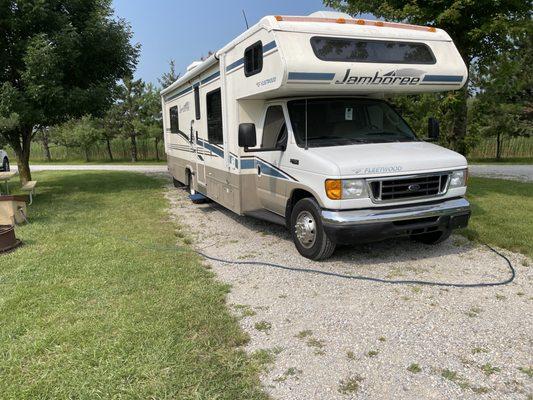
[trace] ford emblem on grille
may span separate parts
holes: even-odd
[[[420,190],[420,185],[418,184],[412,184],[408,186],[408,190],[412,192]]]

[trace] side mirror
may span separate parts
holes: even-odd
[[[251,123],[239,123],[238,138],[238,146],[241,147],[247,148],[256,146],[256,133],[255,124]]]
[[[438,141],[439,139],[440,133],[440,129],[438,120],[432,117],[431,116],[428,120],[428,138],[433,141]]]

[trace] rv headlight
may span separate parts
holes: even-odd
[[[346,180],[334,179],[329,179],[325,181],[325,186],[327,197],[333,200],[350,199],[354,199],[358,198],[367,197],[366,185],[364,179],[350,179]]]
[[[351,179],[347,180],[342,180],[342,199],[352,199],[357,198],[366,197],[366,187],[364,179]]]
[[[450,182],[449,187],[452,188],[461,187],[466,186],[467,180],[467,169],[463,170],[453,171],[451,175],[450,176]]]

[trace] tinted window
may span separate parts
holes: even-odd
[[[433,54],[428,46],[422,43],[403,42],[395,41],[378,41],[355,39],[312,37],[311,43],[314,53],[320,60],[329,61],[359,62],[380,63],[419,64],[435,64],[435,59]]]
[[[207,93],[206,98],[206,102],[208,133],[208,142],[215,144],[223,144],[222,116],[221,97],[221,93],[220,89]]]
[[[200,118],[200,105],[199,90],[199,86],[195,86],[194,89],[195,110],[195,116],[196,120],[199,120]]]
[[[343,98],[330,98],[326,99],[293,100],[288,102],[288,107],[290,119],[298,146],[305,146],[314,147],[348,145],[364,143],[379,143],[412,141],[416,140],[414,133],[400,116],[384,101],[374,100]]]
[[[170,132],[173,133],[178,133],[179,131],[179,120],[178,107],[174,106],[169,109],[170,121]]]
[[[285,119],[282,107],[278,105],[274,106],[270,106],[267,110],[263,130],[261,148],[270,148],[279,147],[278,145],[284,140],[286,141],[287,132],[286,128]]]
[[[251,76],[261,72],[262,68],[263,61],[263,57],[262,42],[259,41],[252,45],[247,48],[244,53],[244,68],[245,76]]]

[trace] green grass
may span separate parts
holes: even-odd
[[[421,368],[417,363],[411,363],[407,368],[408,371],[413,373],[417,373],[421,372],[422,369]]]
[[[34,174],[39,184],[34,204],[30,208],[30,225],[18,227],[17,234],[26,244],[14,252],[0,256],[0,397],[15,399],[53,398],[106,399],[110,398],[237,399],[265,399],[257,380],[262,363],[246,355],[240,348],[248,340],[226,308],[225,299],[229,286],[217,283],[196,255],[187,250],[179,252],[173,250],[176,238],[174,234],[175,224],[168,220],[161,179],[138,174],[99,172],[48,172]]]
[[[472,202],[472,215],[468,228],[461,231],[468,238],[522,253],[529,256],[533,256],[533,208],[533,184],[504,180],[485,178],[470,178],[467,197]]]
[[[49,161],[41,159],[31,160],[29,165],[45,165],[49,164],[53,165],[57,164],[74,165],[108,165],[106,164],[115,165],[166,165],[167,161],[165,160],[157,160],[153,159],[147,160],[139,160],[138,162],[134,163],[127,159],[116,159],[112,161],[108,160],[95,160],[87,162],[87,161],[80,159],[60,159]]]

